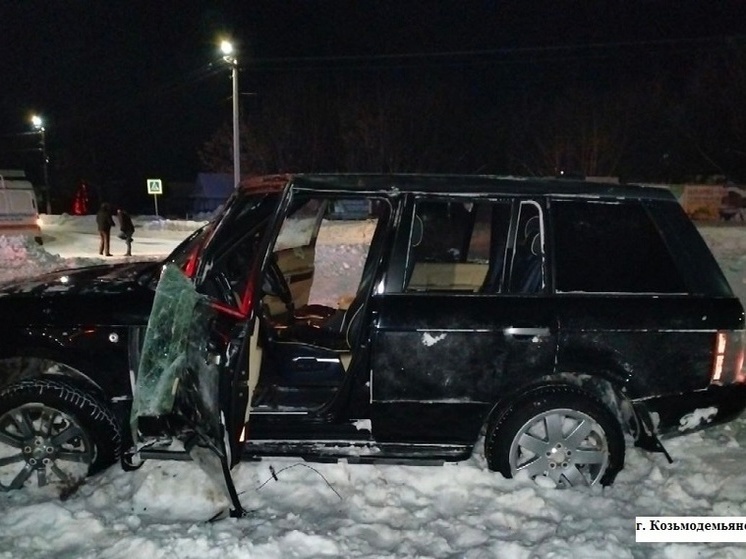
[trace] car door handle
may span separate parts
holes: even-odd
[[[337,357],[332,358],[328,358],[308,356],[300,356],[292,358],[292,362],[296,365],[303,366],[311,366],[315,365],[319,363],[339,363],[340,359]]]
[[[518,340],[531,340],[536,337],[545,337],[550,335],[550,329],[545,327],[508,327],[503,329],[503,332],[506,337]]]

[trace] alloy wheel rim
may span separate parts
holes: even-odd
[[[54,408],[38,403],[31,403],[12,409],[0,417],[0,489],[5,490],[19,489],[28,483],[41,487],[51,484],[73,485],[85,478],[94,459],[94,447],[85,431],[74,417]]]
[[[553,409],[534,416],[519,429],[511,445],[509,459],[511,471],[514,477],[524,471],[531,479],[544,477],[553,481],[558,488],[595,485],[603,476],[608,466],[608,441],[603,428],[590,416],[580,411],[569,409]]]

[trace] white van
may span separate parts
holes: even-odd
[[[38,244],[42,244],[42,233],[39,223],[38,207],[35,193],[32,184],[26,180],[23,171],[8,171],[0,170],[0,235],[17,235],[32,236]]]

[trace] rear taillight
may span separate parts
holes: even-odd
[[[744,355],[746,352],[746,330],[731,330],[729,331],[718,331],[716,334],[711,378],[711,382],[717,384],[728,384],[736,382],[742,383],[746,381],[746,371],[744,371]]]

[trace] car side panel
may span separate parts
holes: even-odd
[[[137,364],[131,364],[129,356],[129,338],[132,332],[146,324],[153,292],[139,285],[117,293],[117,304],[112,307],[107,293],[69,293],[64,296],[7,298],[2,300],[5,319],[0,326],[0,359],[24,358],[45,359],[70,368],[99,386],[109,399],[130,399],[131,391],[128,371]],[[0,385],[15,380],[3,377],[17,373],[12,366],[8,373],[0,369]],[[67,374],[63,367],[57,366],[47,372],[51,374]]]
[[[556,307],[560,323],[560,331],[557,364],[557,372],[609,373],[632,399],[685,392],[707,388],[710,381],[716,330],[726,328],[743,329],[742,312],[737,300],[679,296],[652,296],[561,295],[548,302]]]
[[[486,414],[502,393],[553,371],[556,346],[554,319],[538,297],[475,295],[424,294],[394,294],[374,298],[377,319],[373,334],[371,366],[371,396],[374,413],[373,432],[376,440],[449,440],[453,442],[472,441]],[[510,330],[519,327],[545,331],[544,335],[512,336]],[[429,427],[434,422],[440,424],[440,430]],[[464,421],[448,419],[454,414]],[[444,412],[451,405],[454,411]]]

